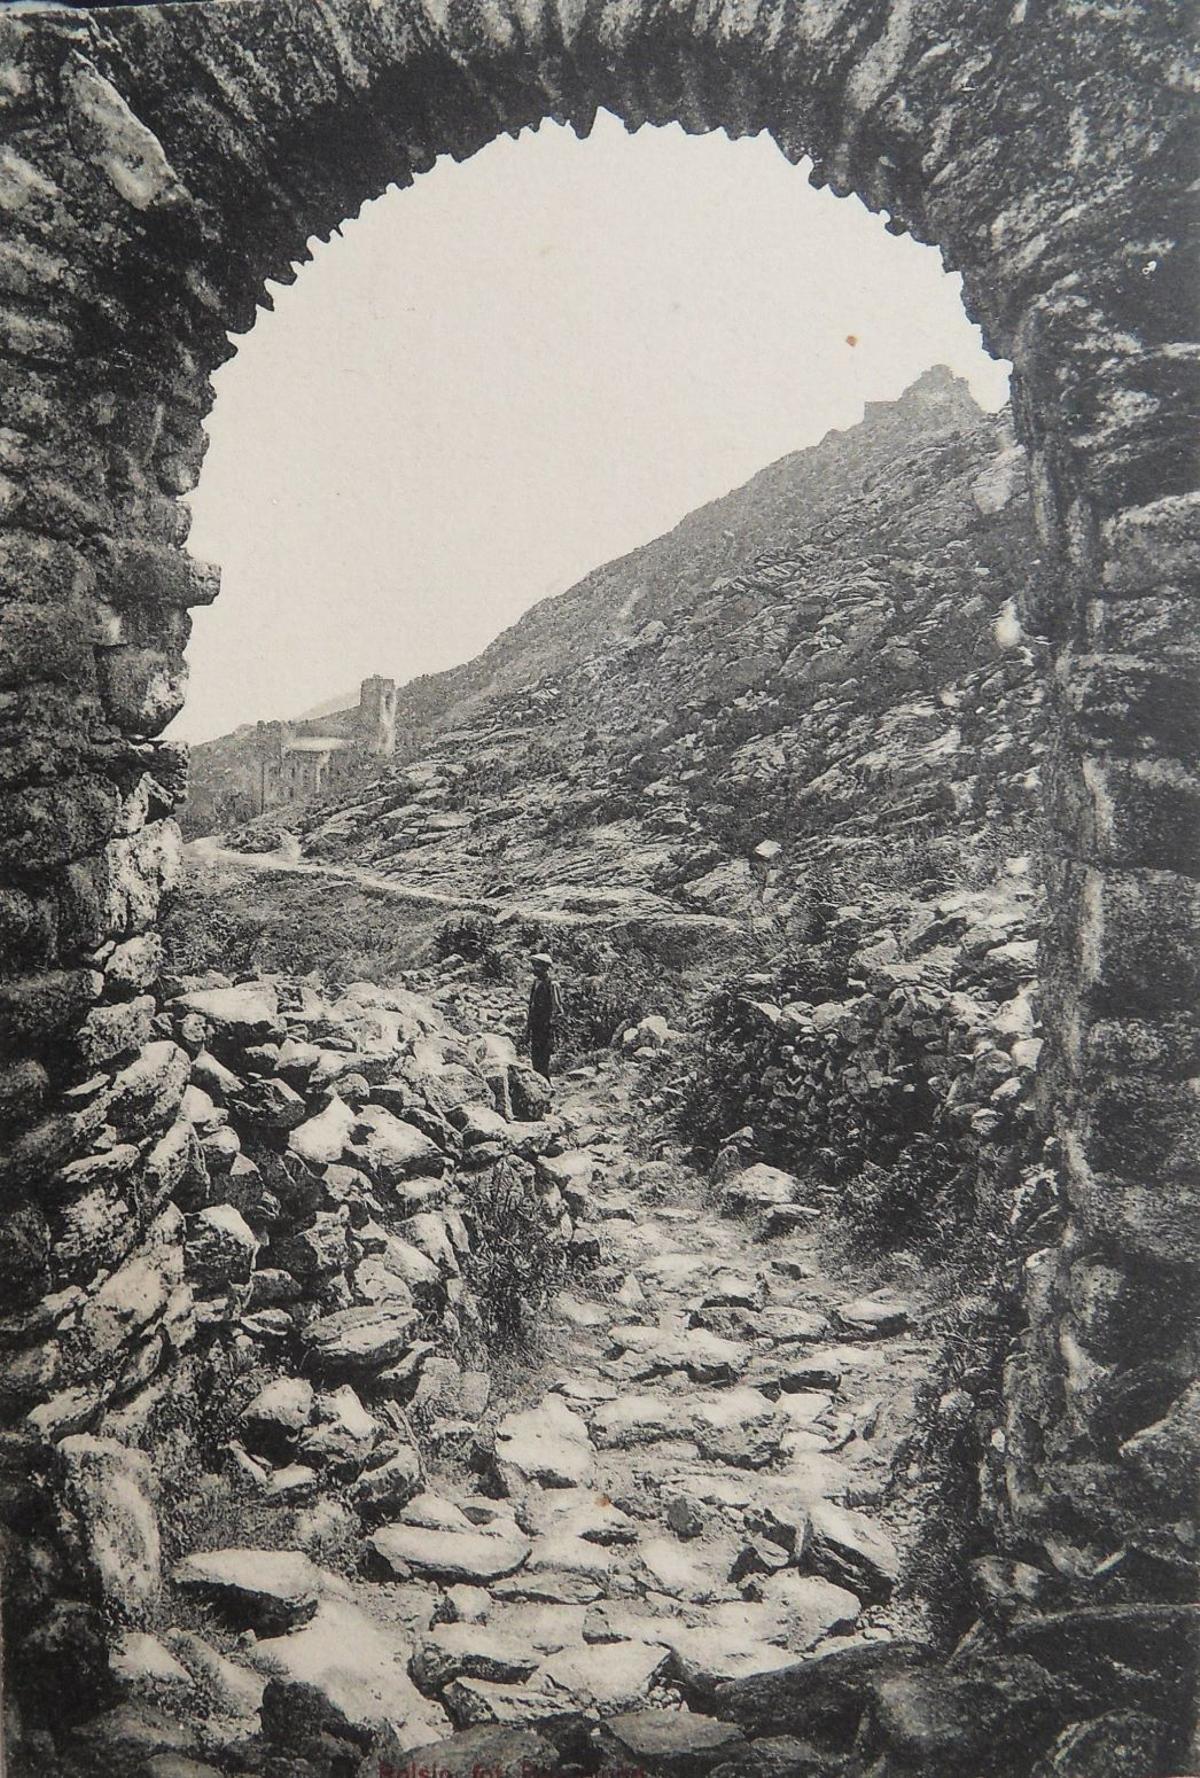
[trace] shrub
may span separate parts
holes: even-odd
[[[566,1266],[565,1251],[556,1226],[548,1224],[532,1180],[509,1161],[503,1161],[473,1183],[470,1204],[465,1214],[471,1228],[471,1249],[464,1266],[465,1281],[476,1297],[486,1345],[499,1351],[531,1342],[542,1324],[547,1303],[564,1281]]]
[[[440,960],[455,954],[469,961],[481,961],[495,945],[495,923],[485,915],[465,914],[455,919],[448,920],[439,927],[434,939],[435,954]]]
[[[868,1158],[854,1177],[844,1183],[838,1198],[838,1214],[855,1244],[863,1251],[873,1253],[899,1245],[944,1251],[958,1234],[974,1206],[974,1174],[947,1142],[930,1133],[920,1133],[906,1146],[894,1162],[882,1165]]]
[[[992,1429],[1004,1421],[1004,1368],[1025,1323],[1022,1278],[1027,1257],[1054,1237],[1063,1209],[1052,1141],[1039,1161],[1021,1168],[1019,1155],[1009,1151],[979,1192],[973,1220],[962,1228],[931,1284],[939,1301],[924,1330],[938,1349],[933,1371],[917,1392],[912,1436],[897,1454],[891,1487],[915,1509],[917,1534],[902,1575],[902,1592],[923,1603],[932,1629],[944,1646],[950,1646],[979,1614],[971,1583],[970,1561],[994,1547],[987,1504],[1002,1459],[991,1443]]]
[[[258,935],[252,924],[239,917],[233,906],[224,898],[208,894],[195,883],[188,883],[176,897],[162,926],[166,968],[175,975],[196,975],[214,969],[236,974],[254,967]]]

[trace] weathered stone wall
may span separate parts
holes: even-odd
[[[1177,1598],[1186,1584],[1194,1342],[1181,1323],[1196,1267],[1195,931],[1197,810],[1194,597],[1199,579],[1195,274],[1186,238],[1188,68],[1181,5],[1083,7],[1061,0],[948,7],[943,0],[807,0],[696,9],[604,1],[577,9],[240,0],[224,5],[34,13],[1,19],[0,370],[4,392],[0,505],[3,618],[0,1027],[5,1317],[0,1388],[16,1468],[35,1446],[87,1421],[170,1362],[177,1298],[131,1299],[122,1282],[141,1251],[182,1248],[183,1218],[172,1198],[186,1160],[184,1054],[155,1022],[156,910],[177,869],[181,750],[156,738],[183,701],[188,609],[215,596],[217,573],[187,557],[185,494],[199,476],[212,372],[294,262],[372,194],[548,115],[586,131],[598,105],[625,119],[772,133],[790,159],[813,155],[813,179],[889,212],[889,225],[940,245],[992,350],[1010,358],[1049,574],[1029,595],[1035,626],[1053,636],[1059,733],[1047,791],[1055,839],[1042,1100],[1063,1141],[1072,1218],[1066,1241],[1031,1267],[1030,1331],[1009,1372],[1007,1539],[1032,1568],[1065,1570],[1083,1600]],[[81,1248],[69,1232],[91,1193],[109,1206],[111,1237]]]

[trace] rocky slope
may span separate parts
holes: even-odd
[[[1040,719],[1036,645],[1022,636],[1015,601],[1034,575],[1024,465],[1005,414],[984,416],[960,381],[936,369],[893,403],[871,405],[860,425],[781,461],[663,537],[533,609],[472,663],[402,689],[400,726],[425,726],[428,741],[385,773],[294,819],[306,854],[501,902],[536,892],[540,905],[596,911],[649,902],[739,914],[758,894],[746,860],[761,841],[778,842],[776,898],[820,859],[852,862],[887,836],[973,831],[1023,818],[1035,801]],[[242,843],[260,848],[288,814],[250,829]]]

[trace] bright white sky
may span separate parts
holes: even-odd
[[[213,608],[195,613],[189,705],[171,732],[200,741],[257,718],[294,716],[380,671],[401,680],[469,658],[532,603],[654,535],[787,452],[860,420],[864,400],[894,398],[931,363],[949,363],[990,410],[1007,399],[1007,367],[988,358],[935,251],[893,236],[857,202],[815,192],[766,137],[742,141],[648,128],[631,137],[606,114],[586,142],[557,126],[498,140],[462,166],[444,160],[406,192],[390,191],[316,254],[217,375],[210,448],[193,504],[192,551],[223,566],[223,593]]]

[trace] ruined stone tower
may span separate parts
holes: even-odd
[[[396,688],[394,680],[378,675],[362,680],[357,721],[357,741],[366,752],[379,757],[388,757],[395,751],[396,729]]]
[[[258,721],[255,728],[254,745],[245,787],[250,795],[252,808],[257,815],[279,800],[286,732],[284,723],[277,721]]]

